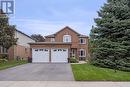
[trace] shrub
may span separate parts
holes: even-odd
[[[6,59],[0,59],[0,63],[5,63],[9,61]]]
[[[8,62],[8,55],[6,54],[1,54],[0,61],[0,63],[4,63]]]
[[[118,70],[130,72],[130,68],[121,66],[117,66]]]
[[[1,54],[0,57],[0,59],[7,59],[8,61],[8,55],[6,54]]]
[[[78,61],[75,57],[71,57],[69,61],[71,63],[78,63]]]

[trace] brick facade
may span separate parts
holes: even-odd
[[[87,60],[88,54],[88,44],[89,40],[88,39],[90,38],[86,37],[88,36],[82,35],[78,33],[72,29],[68,27],[66,27],[62,29],[56,33],[51,35],[45,36],[45,42],[43,43],[30,43],[31,48],[50,48],[50,49],[54,47],[55,48],[68,48],[69,50],[69,57],[73,56],[72,55],[72,51],[74,52],[75,56],[78,60]],[[63,40],[63,36],[65,35],[70,35],[71,37],[71,43],[70,45],[64,44]],[[84,49],[86,53],[85,52],[86,56],[84,58],[80,58],[79,53],[80,55],[80,50],[83,49]],[[86,43],[84,44],[80,44],[80,38],[81,38],[85,39]],[[52,38],[56,40],[55,41],[51,41]],[[62,44],[59,44],[60,43]]]

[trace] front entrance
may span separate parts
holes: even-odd
[[[77,55],[77,49],[76,48],[72,48],[71,51],[70,57],[71,56],[72,57],[76,57]]]

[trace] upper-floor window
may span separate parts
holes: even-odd
[[[51,42],[55,42],[55,38],[51,38]]]
[[[63,38],[63,42],[71,42],[71,35],[64,35]]]
[[[86,44],[86,39],[84,38],[80,38],[80,44]]]

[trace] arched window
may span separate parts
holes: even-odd
[[[86,53],[85,49],[80,49],[80,55],[78,56],[82,57],[86,57]]]
[[[71,35],[64,35],[63,38],[63,42],[71,42]]]

